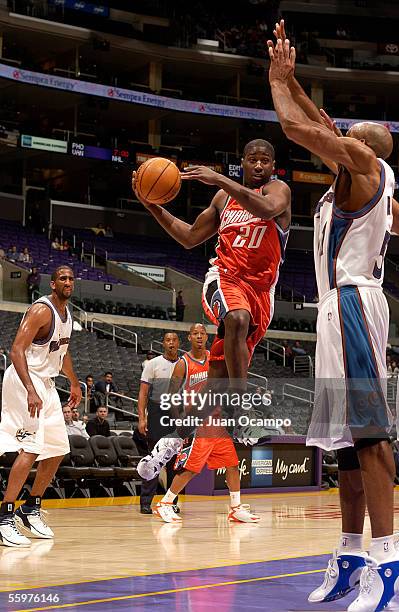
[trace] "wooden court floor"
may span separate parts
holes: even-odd
[[[308,604],[305,595],[320,582],[327,557],[335,545],[340,529],[339,494],[334,490],[326,492],[243,496],[242,503],[248,503],[261,517],[259,524],[229,524],[226,519],[228,497],[182,496],[180,502],[183,520],[182,525],[165,524],[155,517],[139,514],[138,498],[48,501],[46,519],[55,532],[55,541],[32,539],[32,546],[26,549],[0,548],[0,610],[43,610],[58,609],[98,611],[118,610],[193,610],[197,612],[217,607],[219,612],[233,612],[240,610],[318,610]],[[348,604],[336,603],[325,606],[322,610],[344,610]],[[399,529],[399,491],[395,491],[396,511],[395,527]],[[367,519],[366,543],[370,536]]]

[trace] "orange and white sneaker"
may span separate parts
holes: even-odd
[[[235,507],[231,507],[228,516],[228,520],[233,522],[252,523],[258,522],[261,517],[255,514],[251,513],[249,504],[241,504]]]
[[[162,519],[166,523],[181,523],[182,519],[175,511],[173,503],[163,502],[158,502],[153,510],[153,514],[157,516]]]

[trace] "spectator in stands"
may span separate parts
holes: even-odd
[[[95,231],[96,235],[99,236],[105,236],[105,229],[103,224],[102,223],[98,223],[94,231]]]
[[[63,413],[67,431],[68,435],[78,435],[82,436],[87,439],[90,437],[86,431],[84,425],[82,421],[73,421],[73,414],[71,409],[68,404],[63,406]]]
[[[97,406],[98,408],[97,401],[98,401],[95,394],[94,377],[90,374],[85,377],[85,382],[87,386],[87,390],[88,402],[89,412],[92,413],[96,412]],[[82,392],[84,395],[84,388],[82,388]]]
[[[182,290],[179,290],[176,299],[176,321],[182,321],[184,320],[184,316],[185,304],[182,292]]]
[[[13,245],[8,249],[7,254],[6,256],[9,261],[16,262],[18,259],[18,254],[16,245]]]
[[[25,247],[21,253],[19,254],[18,259],[19,262],[28,263],[32,263],[32,258],[29,252],[28,247]]]
[[[69,255],[72,255],[72,249],[68,241],[66,239],[61,246],[60,250],[65,251],[67,251]]]
[[[0,260],[4,259],[6,256],[6,254],[3,248],[0,247]]]
[[[146,359],[141,363],[142,371],[146,365],[149,361],[155,357],[155,353],[151,350],[149,350],[146,355]]]
[[[61,245],[58,237],[55,237],[51,244],[51,249],[56,250],[61,250]]]
[[[391,356],[389,355],[388,354],[386,358],[387,376],[390,377],[392,376],[392,369]]]
[[[392,372],[392,376],[396,376],[397,377],[399,373],[399,368],[396,361],[392,361],[391,366]]]
[[[111,392],[117,393],[118,389],[113,380],[113,373],[109,371],[104,373],[103,380],[97,381],[95,385],[95,391],[101,393],[105,395]]]
[[[305,350],[302,346],[299,340],[296,340],[292,349],[292,350],[295,356],[303,356],[307,354]]]
[[[33,295],[35,291],[39,291],[41,277],[39,271],[38,273],[37,267],[34,266],[31,271],[27,278],[28,299],[29,303],[32,303],[33,299]]]
[[[294,359],[293,351],[291,346],[286,339],[283,342],[283,346],[285,350],[286,365],[287,365],[292,368],[293,362],[293,357]]]
[[[114,234],[112,229],[108,224],[105,229],[105,237],[112,238],[114,237]]]
[[[110,437],[110,426],[107,420],[108,412],[108,408],[104,406],[100,406],[96,412],[96,417],[88,422],[86,426],[86,430],[87,434],[91,437],[95,435],[101,435],[106,437]]]

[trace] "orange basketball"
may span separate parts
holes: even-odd
[[[181,187],[181,180],[180,173],[176,165],[171,161],[164,158],[157,157],[149,159],[138,168],[136,178],[136,189],[139,195],[144,199],[154,204],[162,205],[174,199],[177,195]]]

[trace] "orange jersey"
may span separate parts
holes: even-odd
[[[229,273],[251,284],[264,288],[273,286],[277,282],[279,267],[284,258],[284,253],[288,235],[288,230],[283,231],[274,220],[267,220],[256,217],[246,210],[235,200],[229,196],[220,217],[219,238],[216,248],[216,258],[211,261],[212,264]],[[262,194],[262,188],[253,190]]]
[[[206,350],[206,356],[204,360],[200,361],[193,358],[188,352],[184,354],[182,358],[185,363],[185,377],[182,390],[199,392],[204,386],[208,377],[210,351]]]

